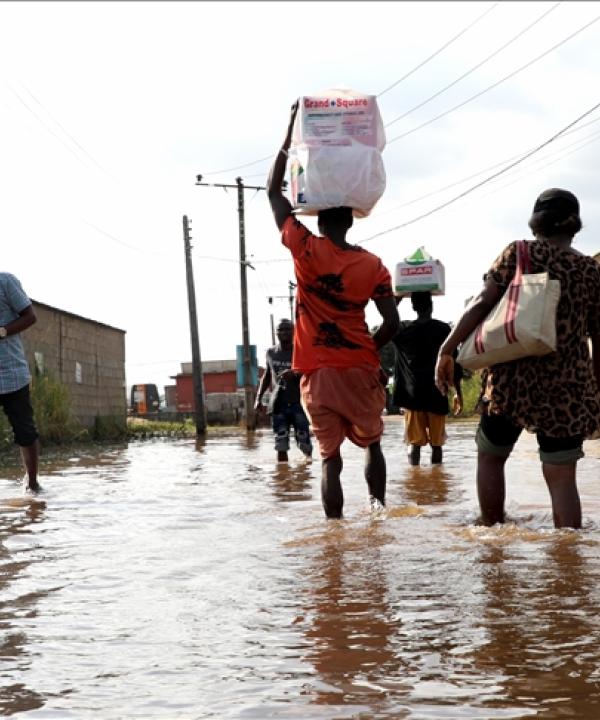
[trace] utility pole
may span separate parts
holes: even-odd
[[[183,219],[184,247],[185,255],[188,299],[192,356],[192,371],[195,406],[195,413],[196,435],[201,436],[205,435],[207,426],[202,369],[198,331],[196,307],[196,301],[191,254],[190,220],[184,214]]]
[[[258,191],[267,189],[263,186],[252,186],[244,185],[241,177],[236,178],[236,185],[217,183],[202,183],[202,175],[197,175],[195,185],[226,188],[236,188],[238,196],[239,244],[240,277],[243,347],[244,405],[247,431],[253,431],[256,427],[254,408],[254,388],[252,384],[250,346],[248,315],[247,281],[246,274],[247,266],[253,267],[246,259],[245,242],[244,197],[244,190],[251,189]]]
[[[294,314],[294,291],[297,285],[293,281],[289,281],[288,288],[289,286],[289,293],[290,315],[290,319],[293,326],[295,321]]]
[[[244,187],[242,177],[236,178],[238,194],[239,240],[240,274],[241,301],[243,348],[244,391],[246,422],[247,430],[254,430],[256,426],[254,415],[254,389],[252,384],[248,313],[245,240],[244,197]]]
[[[271,306],[270,319],[271,334],[272,342],[273,347],[275,344],[275,333],[274,318]],[[273,297],[270,296],[268,299],[269,304],[272,306],[273,302]]]
[[[288,281],[288,295],[282,296],[284,295],[270,296],[268,298],[269,304],[272,304],[273,299],[284,299],[288,300],[290,308],[290,319],[293,325],[295,325],[294,308],[294,291],[298,285],[292,281]],[[274,329],[272,333],[274,339]],[[274,317],[271,313],[271,319]]]

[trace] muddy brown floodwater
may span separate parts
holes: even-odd
[[[474,483],[474,424],[451,423],[444,466],[431,468],[427,455],[421,468],[408,467],[402,442],[402,421],[388,418],[384,446],[388,468],[388,508],[372,516],[368,505],[360,450],[344,444],[345,520],[325,521],[319,500],[319,463],[307,464],[293,447],[289,466],[275,464],[270,431],[209,438],[202,446],[188,440],[153,440],[65,457],[45,455],[41,481],[47,492],[36,501],[21,496],[17,472],[3,471],[0,481],[0,590],[1,668],[0,713],[5,716],[52,719],[121,718],[361,720],[390,718],[435,719],[600,718],[600,441],[588,442],[578,471],[584,511],[584,531],[555,531],[533,437],[523,437],[507,467],[509,523],[489,529],[474,526],[477,507]]]

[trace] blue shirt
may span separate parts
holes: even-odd
[[[29,384],[31,377],[20,334],[15,334],[0,340],[0,394],[10,393],[18,390]],[[19,313],[31,305],[31,301],[24,291],[18,279],[13,274],[0,272],[0,326],[4,326],[19,317]]]

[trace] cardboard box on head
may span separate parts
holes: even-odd
[[[414,292],[421,292],[428,291],[437,296],[445,294],[445,272],[443,264],[434,258],[421,246],[417,251],[403,261],[397,263],[395,271],[395,293],[399,296],[406,296]]]
[[[354,217],[366,217],[385,191],[386,178],[381,153],[385,146],[385,134],[375,95],[362,94],[348,89],[332,89],[313,96],[301,96],[292,136],[292,143],[289,151],[292,204],[298,214],[315,215],[322,209],[345,206],[353,208]]]

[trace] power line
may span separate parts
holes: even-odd
[[[600,102],[599,102],[534,149],[501,170],[495,173],[451,199],[427,212],[401,224],[375,234],[359,242],[358,244],[363,244],[386,234],[413,224],[420,220],[424,219],[445,208],[482,186],[488,183],[524,161],[554,141],[572,127],[585,117],[589,115],[600,107]]]
[[[273,263],[292,262],[293,260],[291,256],[289,258],[271,259],[262,259],[264,260],[258,259],[259,260],[253,259],[253,263],[258,264],[269,264]]]
[[[398,85],[409,77],[448,47],[478,23],[498,6],[500,2],[496,2],[458,33],[445,43],[432,54],[391,85],[378,93],[377,97],[380,97],[387,92]],[[232,172],[246,168],[272,159],[275,155],[271,154],[270,155],[244,164],[219,170],[204,173],[205,176],[217,175]]]
[[[51,119],[62,131],[76,147],[80,149],[94,164],[99,169],[108,176],[112,178],[109,172],[82,146],[48,110],[39,100],[26,86],[21,83],[22,87],[29,95],[48,115]]]
[[[52,129],[48,126],[38,114],[32,109],[12,86],[8,84],[10,90],[24,107],[37,119],[40,124],[80,162],[85,165],[84,160]]]
[[[145,255],[150,255],[166,257],[171,257],[170,253],[149,250],[131,245],[123,241],[114,235],[110,233],[82,218],[80,218],[83,223],[87,225],[100,234],[112,240],[116,243],[130,250],[138,252]],[[239,265],[240,259],[203,255],[194,253],[194,258],[222,262],[227,262]],[[246,265],[252,268],[252,261],[246,261]]]
[[[380,92],[376,97],[381,97],[381,96],[401,83],[429,62],[457,40],[497,7],[499,3],[496,2],[457,34],[445,43],[436,51],[420,63],[413,68],[402,77]]]
[[[387,141],[388,145],[413,133],[425,127],[459,109],[510,79],[534,64],[582,32],[600,19],[600,15],[539,55],[491,85],[455,106],[419,125]],[[490,60],[536,25],[562,3],[558,2],[493,53],[451,83],[422,102],[386,124],[387,127],[398,121],[426,104],[469,75]],[[465,28],[461,33],[418,66],[387,88],[379,93],[378,97],[397,85],[442,50],[496,7],[499,3],[496,3],[470,25]],[[212,171],[206,175],[223,173],[252,166],[273,158],[273,154],[242,165],[218,171]]]
[[[489,193],[485,193],[482,197],[486,197],[496,192],[498,192],[533,174],[545,169],[578,152],[584,148],[600,140],[600,131],[591,134],[585,142],[581,142],[581,140],[569,146],[573,148],[569,152],[562,154],[558,157],[544,164],[539,167],[517,177],[497,188],[492,189]],[[541,160],[548,159],[549,155],[544,158],[539,159]],[[577,145],[577,147],[572,146]]]
[[[497,187],[495,187],[488,192],[481,195],[480,200],[501,191],[553,165],[578,152],[588,146],[600,140],[600,130],[588,136],[587,142],[578,141],[569,146],[579,145],[569,152],[562,154],[558,157],[538,167],[516,177],[509,182]],[[550,156],[546,156],[547,157],[540,160],[546,159]]]
[[[213,171],[208,172],[203,174],[204,176],[221,174],[235,171],[246,168],[271,159],[274,155],[273,154],[264,157],[254,161],[233,167],[226,168],[221,170]]]
[[[169,253],[153,251],[133,246],[123,241],[99,227],[83,218],[79,218],[82,222],[90,227],[98,233],[110,239],[116,243],[130,250],[138,252],[145,255],[166,256],[172,257]]]
[[[598,16],[568,36],[527,63],[466,100],[421,124],[387,141],[388,145],[413,133],[425,127],[459,109],[510,79],[529,67],[576,36],[595,23],[600,20],[600,16]]]
[[[446,185],[390,208],[381,212],[377,212],[370,216],[373,219],[385,215],[416,203],[464,183],[487,172],[495,169],[513,161],[536,147],[529,148],[484,168],[478,171]],[[587,127],[600,121],[600,116],[578,127],[563,133],[562,138],[581,131]],[[569,145],[557,151],[559,152],[573,145]]]
[[[417,110],[423,107],[430,102],[471,74],[495,57],[534,27],[559,6],[562,2],[558,2],[540,16],[496,50],[445,87],[435,93],[412,108],[406,111],[385,125],[386,128],[392,125]]]

